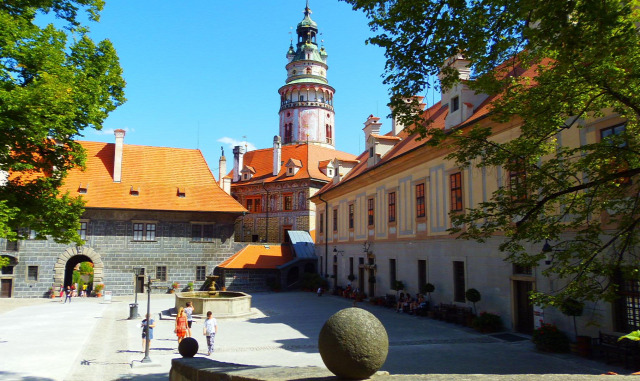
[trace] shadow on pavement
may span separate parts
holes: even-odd
[[[0,371],[0,379],[7,379],[9,380],[14,379],[18,379],[22,381],[54,381],[53,379],[49,378],[41,377],[25,376],[21,376],[20,373],[8,372],[4,371]]]

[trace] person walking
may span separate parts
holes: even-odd
[[[185,314],[186,312],[187,321],[187,325],[188,325],[186,337],[192,337],[192,333],[191,331],[193,320],[192,314],[193,314],[194,309],[191,302],[190,301],[186,303]]]
[[[65,292],[65,298],[64,302],[66,305],[67,299],[71,304],[72,292],[71,287],[69,286],[67,286]]]
[[[175,325],[174,334],[175,332],[178,338],[178,345],[186,335],[187,331],[187,320],[185,312],[183,307],[180,307],[175,321]]]
[[[155,327],[155,323],[154,319],[150,319],[150,315],[146,313],[146,318],[142,321],[141,325],[142,329],[142,352],[144,353],[146,350],[146,336],[145,329],[148,323],[149,327],[149,349],[151,345],[151,341],[153,338],[153,328]]]
[[[212,312],[208,310],[207,314],[207,318],[204,323],[203,333],[206,337],[207,341],[208,351],[207,356],[210,356],[214,349],[214,344],[215,336],[217,332],[218,328],[216,319],[212,316]]]
[[[87,295],[86,290],[87,292],[87,284],[83,284],[82,287],[82,291],[81,295],[82,297],[86,297]]]

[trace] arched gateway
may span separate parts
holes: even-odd
[[[54,267],[54,285],[66,284],[71,283],[68,281],[65,283],[65,275],[70,264],[74,266],[78,263],[89,260],[93,263],[94,272],[93,279],[94,284],[103,283],[104,265],[99,254],[89,247],[80,246],[67,248],[59,257]]]

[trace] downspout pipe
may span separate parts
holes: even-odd
[[[325,224],[325,259],[324,271],[325,275],[327,274],[328,254],[328,216],[329,218],[328,211],[328,203],[326,200],[322,199],[322,195],[318,196],[321,201],[325,203],[325,216],[324,220]]]
[[[266,193],[266,204],[265,202],[266,211],[265,238],[265,242],[268,242],[268,236],[269,218],[269,202],[270,202],[269,198],[269,194],[268,190],[265,186],[265,184],[263,180],[262,185],[262,186]]]

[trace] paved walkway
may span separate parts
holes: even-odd
[[[0,299],[0,380],[167,380],[172,358],[179,357],[172,318],[158,320],[151,348],[152,365],[142,364],[140,320],[127,320],[132,297],[115,297],[111,304],[96,298],[74,298],[71,305],[49,300]],[[382,369],[394,375],[430,374],[439,379],[492,379],[496,376],[558,374],[588,377],[610,371],[628,375],[631,371],[566,354],[556,355],[536,352],[529,340],[510,342],[441,321],[395,313],[390,309],[359,303],[359,307],[369,310],[379,318],[387,330],[390,342],[389,355]],[[318,334],[325,321],[334,313],[352,305],[347,299],[329,296],[318,297],[313,293],[260,293],[253,296],[255,315],[249,318],[219,320],[219,333],[216,339],[216,350],[212,358],[218,361],[249,365],[299,367],[324,366],[317,350]],[[174,295],[152,295],[152,315],[157,318],[159,312],[171,308],[174,302]],[[193,332],[200,345],[199,356],[205,356],[206,347],[201,321],[195,321]],[[140,315],[146,311],[146,297],[140,295]]]

